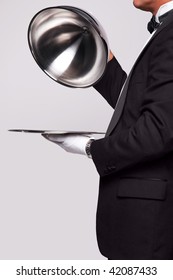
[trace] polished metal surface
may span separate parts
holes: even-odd
[[[104,135],[105,133],[106,132],[86,131],[76,131],[68,130],[70,131],[64,130],[41,130],[25,129],[10,129],[7,131],[11,132],[15,132],[30,133],[47,134],[53,134],[60,135],[64,134],[63,135],[71,134],[88,135],[97,134]]]
[[[108,58],[108,45],[105,33],[102,27],[95,18],[86,12],[78,8],[69,6],[59,6],[57,7],[53,7],[42,10],[35,15],[31,21],[28,30],[28,40],[31,52],[37,63],[47,75],[57,82],[70,87],[80,87],[78,88],[88,87],[96,83],[102,76],[105,70]]]

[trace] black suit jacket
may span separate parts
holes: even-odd
[[[109,136],[99,140],[94,141],[91,146],[91,152],[93,160],[100,175],[100,184],[97,215],[97,235],[99,248],[102,254],[111,259],[173,259],[173,14],[170,14],[166,22],[162,24],[142,52],[136,62],[130,78],[126,100],[120,120]],[[108,102],[114,108],[119,94],[126,78],[126,74],[121,67],[115,58],[108,63],[105,74],[95,87]]]

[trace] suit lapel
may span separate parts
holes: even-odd
[[[133,70],[136,64],[144,53],[148,47],[158,34],[168,25],[173,21],[173,10],[172,10],[169,15],[165,20],[156,31],[151,38],[147,43],[139,55],[133,66],[132,70]],[[129,73],[132,74],[132,71]]]
[[[130,80],[131,77],[133,73],[133,71],[136,65],[141,58],[144,53],[148,47],[161,31],[168,25],[173,21],[173,10],[172,10],[167,18],[160,26],[148,42],[143,49],[139,55],[133,66],[131,71],[126,81],[120,96],[118,100],[111,120],[106,133],[106,136],[108,136],[116,126],[117,125],[122,113],[126,97],[128,91],[128,87]]]

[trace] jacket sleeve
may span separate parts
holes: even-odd
[[[140,163],[159,159],[169,153],[173,153],[173,33],[171,28],[169,28],[162,38],[162,42],[156,45],[151,54],[148,70],[147,86],[144,90],[143,94],[144,98],[141,108],[139,117],[132,126],[116,134],[116,128],[111,135],[102,139],[94,141],[91,146],[91,152],[93,160],[100,175],[103,176],[128,168]]]
[[[121,91],[123,85],[126,79],[127,75],[123,70],[118,62],[115,58],[115,57],[110,61],[108,63],[105,72],[103,76],[99,81],[99,82],[94,85],[94,87],[107,101],[110,105],[110,106],[114,108],[119,95]]]

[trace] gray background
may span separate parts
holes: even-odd
[[[93,88],[81,89],[71,89],[58,84],[50,79],[39,69],[30,52],[27,41],[27,28],[32,17],[40,10],[46,7],[60,5],[70,5],[79,7],[92,13],[103,25],[107,34],[111,48],[125,70],[129,71],[149,35],[145,28],[150,15],[135,9],[132,4],[132,0],[108,1],[89,0],[85,1],[53,1],[48,0],[26,1],[21,0],[9,1],[1,0],[0,34],[1,38],[0,53],[1,68],[0,99],[0,136],[1,142],[0,149],[1,179],[0,188],[0,259],[105,259],[98,250],[95,229],[95,218],[97,202],[99,177],[92,161],[83,156],[79,156],[66,153],[54,144],[43,139],[40,135],[28,134],[20,134],[7,132],[8,128],[87,130],[105,131],[112,114],[112,110],[97,92]]]

